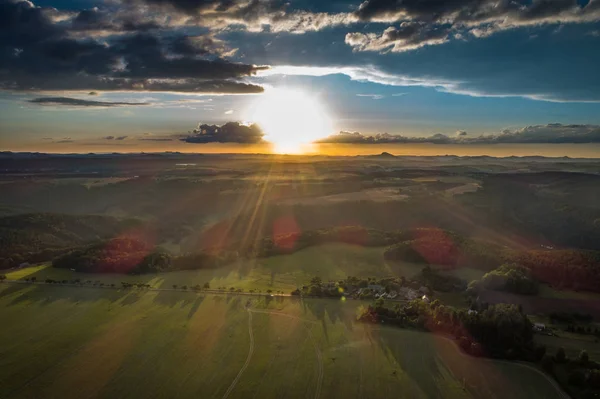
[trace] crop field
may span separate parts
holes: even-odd
[[[0,398],[103,398],[126,397],[162,398],[182,397],[223,398],[375,398],[403,397],[418,398],[561,398],[560,394],[549,379],[538,370],[518,364],[466,357],[458,351],[454,343],[444,338],[421,332],[355,323],[357,301],[205,295],[188,292],[146,292],[22,284],[0,284],[0,343]]]

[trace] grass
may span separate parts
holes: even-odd
[[[3,327],[0,332],[0,398],[37,397],[54,398],[111,397],[183,397],[222,398],[246,360],[249,350],[248,313],[245,308],[247,298],[205,295],[179,292],[144,292],[76,288],[56,286],[0,284],[0,317]],[[559,398],[558,394],[543,375],[515,364],[470,358],[459,353],[452,342],[431,334],[385,327],[378,328],[355,323],[356,302],[350,301],[252,298],[251,303],[254,351],[247,368],[231,391],[230,398],[333,398],[380,398],[399,397],[422,398]]]

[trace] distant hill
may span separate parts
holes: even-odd
[[[107,216],[85,215],[86,216],[45,213],[32,213],[0,218],[0,268],[10,268],[25,262],[36,262],[49,260],[68,249],[122,234],[132,230],[140,223],[136,220],[132,219],[123,220]]]

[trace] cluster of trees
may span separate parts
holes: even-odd
[[[479,312],[460,310],[441,304],[437,299],[429,303],[422,300],[415,300],[406,304],[398,303],[391,307],[386,306],[383,300],[379,299],[372,305],[359,308],[358,319],[365,322],[376,323],[382,322],[396,326],[421,329],[434,332],[448,334],[456,338],[462,348],[471,354],[499,358],[532,360],[540,356],[533,342],[532,324],[527,317],[518,306],[504,304],[492,305]]]
[[[442,273],[437,270],[427,266],[416,276],[415,280],[432,290],[444,292],[461,291],[465,291],[467,288],[467,281],[455,276],[448,274]]]
[[[524,295],[536,295],[539,290],[539,283],[533,278],[530,270],[522,266],[514,264],[505,264],[500,267],[484,275],[481,280],[477,280],[473,281],[469,284],[469,288],[475,291],[483,289],[511,292]]]

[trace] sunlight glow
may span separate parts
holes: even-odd
[[[313,152],[312,143],[333,133],[332,123],[325,108],[318,97],[299,90],[289,89],[271,89],[258,98],[248,111],[248,119],[262,128],[265,133],[265,140],[273,144],[273,151],[277,153],[284,153],[293,154]]]

